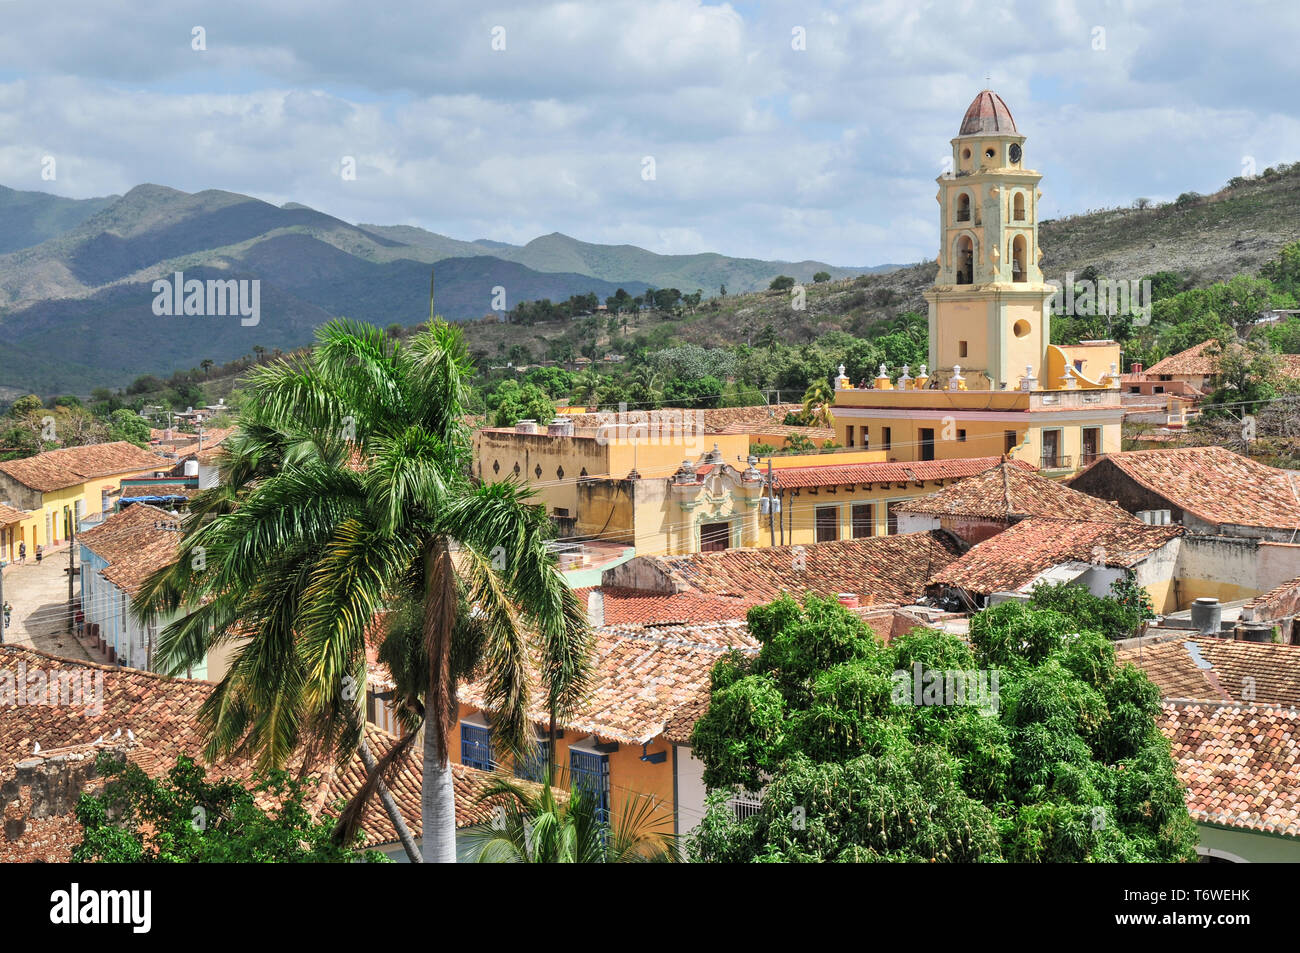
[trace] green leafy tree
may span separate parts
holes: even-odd
[[[82,794],[75,813],[83,829],[82,841],[73,851],[74,862],[131,863],[297,863],[388,862],[383,853],[340,846],[333,841],[333,822],[313,819],[305,803],[302,785],[282,771],[271,772],[267,778],[251,788],[236,780],[207,781],[204,769],[184,755],[164,778],[152,779],[136,765],[104,753],[98,764],[106,781],[102,794]]]
[[[822,283],[830,281],[831,277],[830,273],[824,271],[820,271],[814,274],[813,279],[814,283]]]
[[[107,436],[110,441],[128,441],[140,447],[147,447],[151,436],[151,428],[149,422],[134,411],[126,408],[121,408],[114,411],[109,415]]]
[[[541,387],[531,383],[521,384],[512,380],[506,380],[488,397],[487,404],[493,425],[500,427],[514,426],[519,420],[526,419],[548,422],[555,416],[554,402]]]
[[[769,290],[784,291],[793,288],[796,280],[792,277],[782,275],[777,277],[772,280],[769,286]]]
[[[749,628],[761,645],[756,657],[732,651],[713,668],[709,708],[693,730],[691,749],[703,762],[710,807],[689,848],[700,861],[1127,862],[1194,861],[1196,837],[1166,740],[1156,725],[1160,694],[1140,669],[1117,665],[1111,642],[1060,613],[1009,601],[972,618],[970,644],[938,631],[918,629],[885,645],[861,619],[833,601],[808,595],[802,605],[787,596],[749,611]],[[739,818],[726,801],[747,792],[760,800],[757,809]]]
[[[1032,590],[1030,604],[1036,608],[1055,611],[1074,619],[1081,628],[1100,633],[1113,640],[1125,639],[1135,635],[1143,622],[1154,617],[1150,598],[1145,589],[1137,584],[1135,575],[1131,570],[1111,585],[1112,598],[1094,596],[1086,586],[1075,583],[1039,583]]]

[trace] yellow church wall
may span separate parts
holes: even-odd
[[[1006,350],[1002,367],[1003,379],[1011,389],[1019,387],[1027,366],[1033,367],[1036,375],[1040,372],[1043,359],[1045,330],[1042,306],[1026,303],[1010,303],[1005,306],[1003,337]],[[1023,336],[1017,336],[1016,329],[1020,321],[1029,331]],[[1049,387],[1048,382],[1039,380],[1040,387]]]
[[[1120,345],[1116,342],[1107,341],[1094,343],[1070,345],[1061,345],[1055,349],[1060,352],[1064,363],[1074,364],[1078,361],[1083,362],[1079,372],[1086,380],[1101,383],[1109,375],[1112,364],[1118,369],[1121,358]]]
[[[951,372],[953,365],[960,365],[971,387],[970,372],[983,372],[989,367],[990,357],[987,346],[988,334],[988,307],[985,302],[969,301],[940,301],[935,307],[936,311],[934,323],[937,330],[932,339],[930,358],[930,370]]]

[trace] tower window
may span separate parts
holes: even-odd
[[[1026,243],[1023,235],[1016,235],[1012,242],[1011,256],[1013,268],[1013,281],[1022,282],[1027,278],[1025,266],[1026,252]]]
[[[1030,323],[1022,318],[1014,322],[1012,330],[1014,334],[1017,338],[1023,338],[1029,335],[1031,328]]]
[[[988,148],[985,152],[985,157],[990,160],[994,159],[996,154],[994,148]]]
[[[973,268],[974,256],[973,243],[970,237],[963,235],[958,239],[956,260],[957,266],[956,283],[960,285],[973,284]]]
[[[970,221],[970,195],[964,192],[959,194],[957,199],[956,218],[958,222]]]
[[[1013,198],[1013,220],[1018,221],[1025,221],[1025,201],[1023,193],[1017,192]]]
[[[968,342],[965,340],[960,340],[958,344],[959,355],[962,359],[968,357]]]

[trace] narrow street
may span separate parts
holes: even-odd
[[[30,552],[25,563],[8,565],[4,571],[4,600],[13,607],[11,625],[4,633],[4,644],[15,644],[70,658],[91,661],[91,657],[75,636],[69,633],[69,614],[67,576],[68,554],[65,546],[46,554],[39,566]],[[81,582],[77,580],[73,591],[79,595]]]

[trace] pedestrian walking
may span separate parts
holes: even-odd
[[[35,550],[35,558],[37,565],[41,564],[43,556],[43,544],[37,544]]]
[[[26,546],[25,541],[21,541],[19,547],[19,563],[25,563],[26,553]]]

